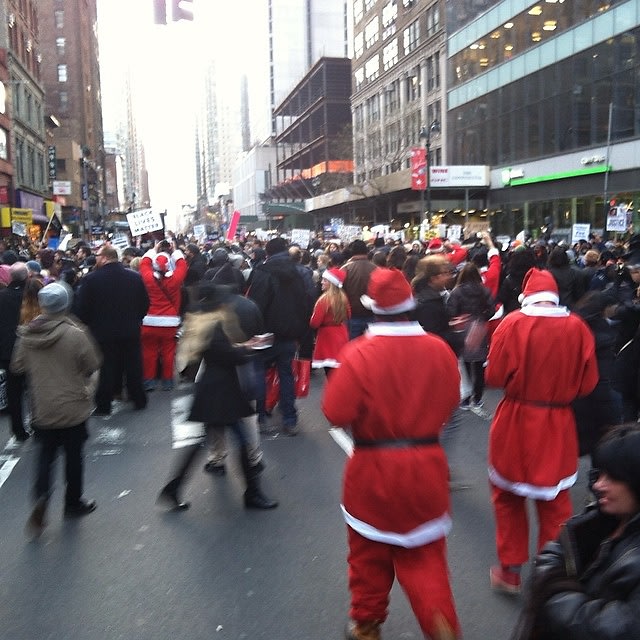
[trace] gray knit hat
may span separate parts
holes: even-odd
[[[54,282],[43,287],[38,293],[38,299],[41,310],[48,315],[61,314],[67,312],[71,305],[73,298],[73,291],[69,286],[62,282]]]

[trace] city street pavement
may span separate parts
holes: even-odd
[[[296,438],[277,435],[264,438],[266,470],[263,476],[264,493],[279,500],[279,508],[265,512],[245,510],[242,505],[243,486],[231,437],[227,476],[215,478],[202,472],[203,455],[184,491],[192,506],[187,512],[167,512],[154,504],[179,450],[171,448],[185,444],[196,426],[182,424],[189,399],[189,386],[150,394],[149,408],[139,413],[122,403],[110,418],[90,418],[91,437],[86,447],[86,497],[98,500],[98,510],[80,520],[62,520],[62,464],[58,463],[56,489],[50,505],[48,526],[40,540],[28,542],[23,531],[29,510],[35,448],[32,440],[17,448],[5,448],[0,458],[0,637],[15,640],[172,640],[179,639],[322,640],[342,638],[348,611],[345,528],[339,509],[341,477],[345,456],[319,409],[324,374],[315,372],[310,397],[299,402],[301,432]],[[467,412],[460,414],[459,427],[448,447],[457,482],[469,487],[452,493],[454,527],[449,539],[449,556],[454,592],[466,640],[507,639],[522,602],[493,592],[488,587],[488,567],[495,561],[494,530],[486,472],[486,447],[489,422]],[[407,640],[423,638],[402,592],[396,584],[383,634],[384,640]],[[578,510],[586,494],[584,469],[575,492],[575,505]],[[3,415],[0,421],[1,444],[9,440],[8,419]],[[492,410],[500,397],[497,391],[487,392],[487,409]]]

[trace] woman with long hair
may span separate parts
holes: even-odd
[[[310,321],[310,326],[317,331],[316,341],[313,354],[312,363],[312,368],[324,368],[325,374],[329,375],[332,369],[340,366],[338,356],[339,352],[349,339],[347,325],[347,321],[350,317],[350,306],[346,295],[342,290],[342,286],[347,273],[339,269],[326,269],[322,276],[322,294],[316,302]]]
[[[43,288],[44,284],[42,280],[36,277],[31,277],[26,280],[21,306],[19,324],[24,325],[28,324],[42,312],[38,301],[38,292]]]
[[[468,374],[472,382],[473,391],[471,396],[461,399],[461,408],[471,410],[481,417],[488,417],[483,408],[482,398],[485,386],[484,379],[484,364],[488,351],[488,341],[486,333],[486,323],[493,315],[495,311],[494,303],[490,292],[483,284],[481,274],[477,266],[473,262],[469,262],[463,268],[457,278],[456,284],[449,297],[447,305],[451,317],[467,316],[468,320],[467,325],[467,333],[462,353],[462,357]],[[470,340],[472,331],[479,336],[478,340]]]

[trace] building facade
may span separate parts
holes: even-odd
[[[549,223],[566,234],[574,223],[588,224],[599,230],[606,228],[605,215],[612,205],[627,204],[636,212],[640,193],[640,120],[638,106],[640,95],[640,3],[634,0],[613,3],[605,0],[562,2],[520,0],[474,3],[475,11],[467,11],[468,2],[451,0],[447,4],[448,20],[459,28],[448,39],[448,92],[450,157],[452,164],[486,164],[492,167],[491,188],[485,213],[496,231],[513,236],[523,229],[534,232]]]
[[[56,153],[56,180],[70,183],[70,192],[64,195],[63,218],[76,232],[89,236],[93,227],[96,235],[101,233],[105,212],[105,188],[104,181],[105,159],[102,117],[102,104],[97,29],[97,13],[96,0],[38,0],[38,9],[41,31],[41,47],[46,53],[41,64],[47,111],[56,115],[60,125],[53,133],[52,145]]]

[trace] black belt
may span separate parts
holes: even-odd
[[[440,443],[439,438],[435,436],[430,437],[411,439],[394,439],[368,440],[354,439],[354,447],[369,448],[402,448],[418,446],[436,445]]]
[[[539,401],[529,400],[518,398],[508,395],[506,395],[505,398],[515,402],[531,405],[539,407],[554,408],[566,408],[571,406],[570,404],[562,403],[554,403]]]

